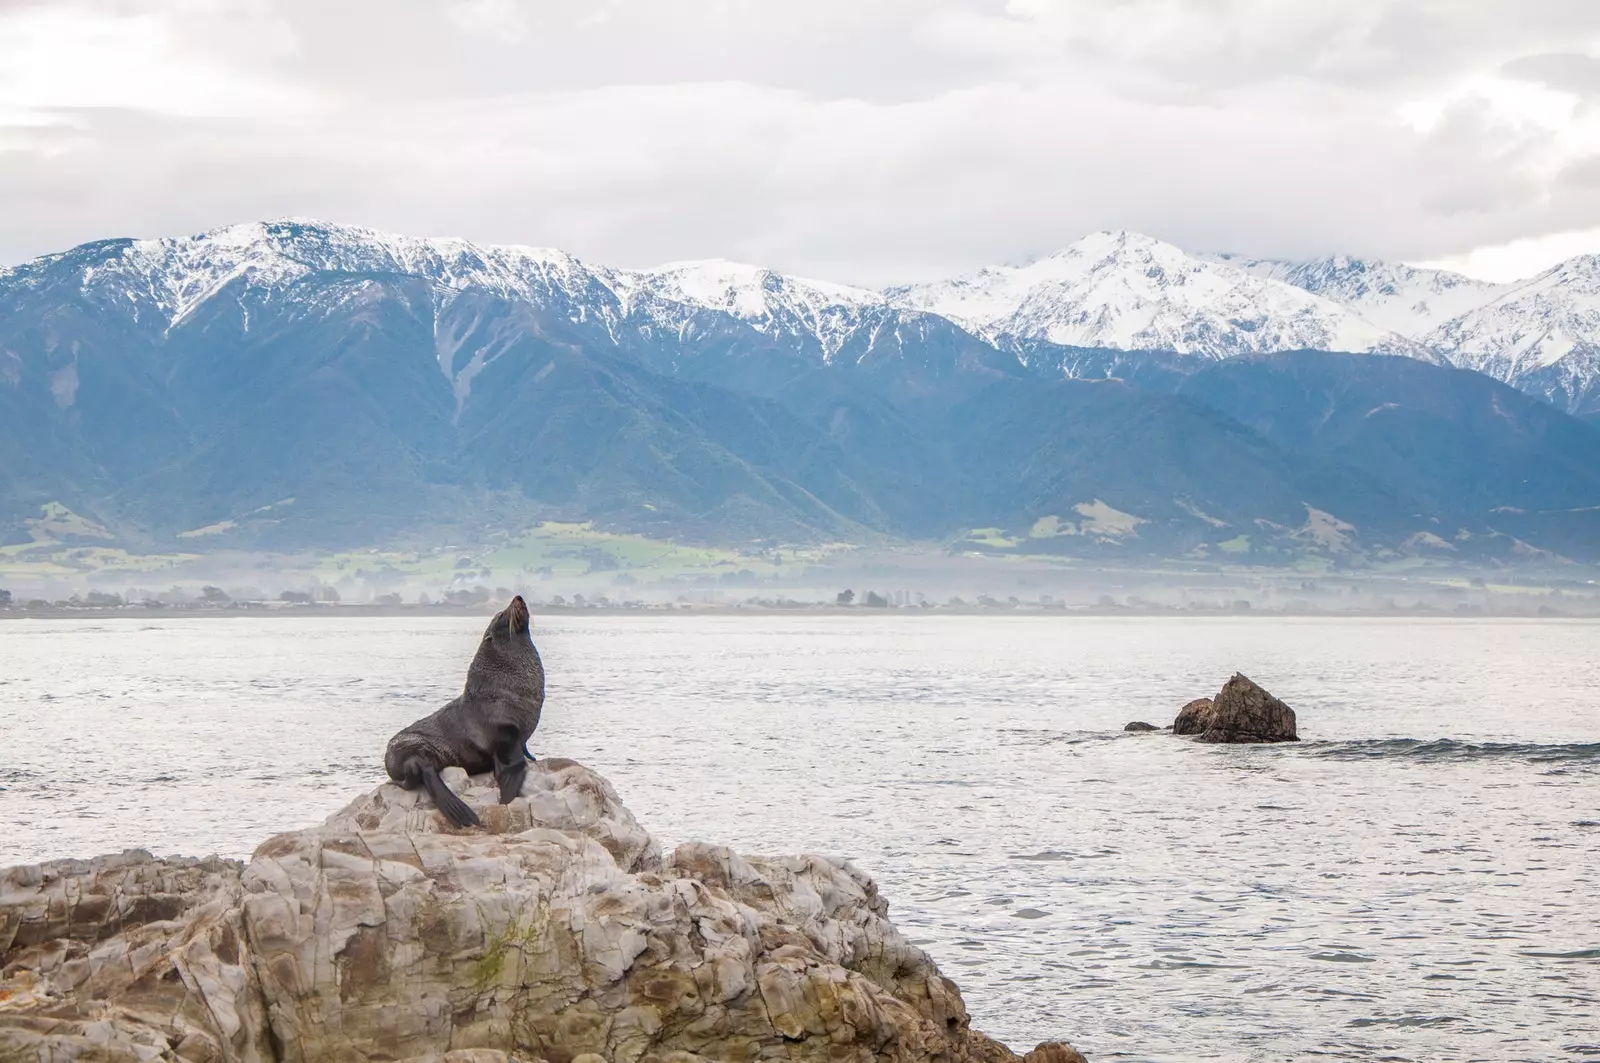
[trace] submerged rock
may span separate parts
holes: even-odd
[[[1198,735],[1204,733],[1210,726],[1214,708],[1212,698],[1199,698],[1188,703],[1181,709],[1173,724],[1173,732],[1177,735]]]
[[[0,870],[0,1056],[2,1060],[231,1063],[397,1060],[497,1063],[524,1061],[663,1063],[756,1059],[1008,1063],[1018,1056],[971,1028],[958,988],[894,927],[873,881],[847,862],[819,856],[753,857],[705,844],[684,845],[665,857],[604,779],[572,761],[551,758],[530,765],[521,798],[501,807],[490,779],[452,772],[446,781],[483,818],[483,829],[456,830],[419,794],[384,785],[312,829],[275,836],[259,846],[248,866],[225,860],[156,859],[143,851]],[[1049,1041],[1024,1057],[1031,1063],[1080,1063],[1072,1047]]]
[[[1151,732],[1160,730],[1161,728],[1147,722],[1139,721],[1133,721],[1125,725],[1124,732]]]
[[[1199,741],[1214,743],[1264,743],[1298,741],[1296,716],[1291,708],[1243,675],[1236,673],[1223,687],[1213,702],[1209,725],[1199,737]]]

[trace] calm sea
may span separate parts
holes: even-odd
[[[964,618],[876,616],[552,618],[535,631],[551,680],[535,753],[575,757],[609,776],[637,816],[667,845],[700,838],[755,852],[813,851],[846,855],[878,878],[897,921],[961,986],[977,1026],[1019,1047],[1060,1035],[1099,1060],[1600,1060],[1600,624],[1582,622],[1193,619]],[[381,755],[390,733],[456,694],[482,623],[449,619],[246,618],[169,621],[13,621],[0,623],[0,864],[143,847],[159,853],[247,855],[268,834],[316,822],[382,779]],[[1123,735],[1127,720],[1167,723],[1185,700],[1212,692],[1237,668],[1295,707],[1306,742],[1284,747],[1203,747],[1169,735]]]

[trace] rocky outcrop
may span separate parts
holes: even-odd
[[[959,990],[892,925],[873,881],[847,862],[818,856],[760,858],[698,843],[664,856],[605,780],[572,761],[549,759],[531,765],[521,798],[501,807],[490,779],[451,771],[445,780],[481,816],[484,828],[458,832],[422,796],[386,784],[312,829],[275,836],[260,846],[247,866],[224,860],[155,859],[142,851],[88,861],[61,861],[0,871],[0,1061],[300,1063],[424,1060],[451,1063],[697,1063],[702,1060],[1007,1062],[1019,1057],[971,1028]],[[1065,1044],[1046,1043],[1025,1057],[1031,1063],[1076,1063],[1083,1058]]]
[[[1133,721],[1126,724],[1123,729],[1126,732],[1152,732],[1161,730],[1161,728],[1147,722],[1141,721]]]
[[[1213,713],[1213,701],[1209,698],[1199,698],[1188,703],[1181,709],[1173,724],[1173,733],[1177,735],[1198,735],[1203,733],[1209,728]]]
[[[160,859],[136,851],[89,860],[65,860],[0,870],[0,1061],[110,1061],[134,1063],[158,1059],[263,1061],[273,1059],[266,1008],[246,941],[240,910],[242,864],[218,859]]]
[[[1241,674],[1237,673],[1225,684],[1214,700],[1207,728],[1199,735],[1199,741],[1213,743],[1266,743],[1298,741],[1296,715],[1290,707]]]

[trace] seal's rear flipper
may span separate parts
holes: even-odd
[[[421,769],[424,784],[439,810],[453,825],[459,828],[481,825],[479,819],[469,806],[445,784],[436,770],[430,766]]]

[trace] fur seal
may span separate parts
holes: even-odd
[[[406,789],[425,787],[442,813],[457,827],[479,825],[479,817],[440,779],[440,772],[448,766],[460,766],[471,775],[493,770],[503,805],[520,794],[529,759],[526,742],[538,725],[544,698],[545,678],[541,660],[531,638],[531,615],[520,594],[491,620],[470,666],[462,694],[431,715],[408,726],[389,740],[384,763],[389,777]]]

